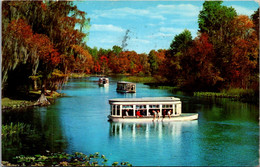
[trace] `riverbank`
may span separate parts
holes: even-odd
[[[124,77],[120,79],[126,81],[130,82],[145,83],[147,83],[154,84],[158,82],[154,77],[150,76],[142,77],[134,76],[130,76],[128,77]]]
[[[38,99],[34,97],[40,97],[41,92],[40,90],[38,91],[30,91],[29,94],[29,100],[27,99],[18,99],[5,97],[1,99],[1,104],[2,110],[11,109],[22,108],[26,107],[30,107],[35,106],[35,104],[37,100]],[[46,95],[46,98],[49,100],[51,100],[61,96],[63,96],[63,94],[56,92],[52,92],[52,94],[50,90],[47,90],[47,93],[50,95]]]
[[[223,90],[220,92],[194,92],[194,94],[192,95],[199,97],[219,98],[229,98],[235,100],[241,101],[242,102],[246,102],[250,103],[259,104],[259,93],[251,89],[244,89],[232,88],[234,89]]]
[[[11,99],[6,97],[1,99],[1,104],[2,110],[8,109],[12,109],[17,108],[26,107],[33,106],[35,102],[26,100],[19,100]]]

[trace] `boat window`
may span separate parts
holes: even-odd
[[[129,111],[128,109],[128,114],[129,116],[133,116],[134,114],[132,109],[130,109]]]
[[[120,105],[117,105],[117,111],[116,115],[120,115]]]
[[[162,105],[162,108],[166,108],[164,109],[168,108],[172,108],[172,105]]]
[[[115,115],[115,107],[117,106],[113,105],[112,106],[112,115]]]
[[[122,108],[127,109],[133,108],[133,105],[123,105]]]
[[[149,108],[157,108],[158,110],[159,106],[160,105],[149,105]]]
[[[146,109],[146,105],[136,105],[136,109]]]

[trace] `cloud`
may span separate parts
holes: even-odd
[[[158,11],[158,12],[162,14],[172,14],[185,16],[192,17],[197,17],[199,13],[200,9],[200,7],[192,5],[193,4],[188,4],[172,5],[164,5],[160,4],[156,7]]]
[[[108,18],[125,18],[131,16],[145,16],[149,15],[150,12],[148,10],[144,9],[137,9],[126,7],[122,8],[118,8],[107,10],[93,10],[94,14],[89,15],[95,18],[99,17]]]
[[[104,24],[93,24],[90,29],[92,31],[109,31],[120,32],[124,32],[125,30],[123,28],[115,26],[110,24],[106,25]]]
[[[171,37],[173,38],[174,36],[183,32],[185,28],[181,28],[165,27],[161,27],[160,29],[159,27],[159,32],[156,33],[151,35],[148,35],[147,38],[159,38],[157,37],[166,38]],[[195,37],[197,32],[197,29],[188,29],[191,33],[193,37]]]
[[[94,10],[92,14],[88,15],[92,18],[96,18],[100,17],[105,18],[115,18],[119,19],[128,18],[144,17],[152,19],[165,20],[166,20],[165,14],[166,15],[170,15],[168,14],[175,15],[179,15],[187,17],[197,17],[199,13],[200,9],[200,8],[191,4],[170,5],[163,5],[159,4],[159,5],[142,9],[138,9],[129,7],[117,8],[106,10]]]
[[[232,5],[232,7],[236,10],[239,15],[242,15],[240,14],[244,15],[248,15],[249,16],[253,14],[254,12],[254,10],[251,10],[247,8],[240,6],[236,5]]]

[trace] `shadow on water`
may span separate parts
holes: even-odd
[[[54,113],[56,112],[49,111],[47,107],[43,107],[39,108],[38,107],[34,108],[30,108],[22,109],[6,112],[3,114],[2,121],[2,125],[8,125],[12,122],[15,123],[20,122],[18,123],[23,123],[30,126],[29,132],[22,134],[18,135],[14,135],[2,137],[2,159],[12,162],[14,157],[18,155],[29,155],[42,154],[46,154],[46,150],[53,152],[63,151],[67,146],[67,142],[62,133],[62,132],[59,120],[58,122],[59,116]]]

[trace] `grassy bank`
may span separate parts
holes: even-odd
[[[48,92],[46,93],[50,95],[46,95],[46,98],[49,99],[54,99],[58,97],[60,97],[64,94],[59,93],[55,91],[51,92],[50,90],[45,91]],[[31,91],[29,92],[30,94],[39,95],[40,98],[41,92],[40,90],[37,91]]]
[[[81,73],[72,73],[68,76],[71,78],[80,78],[89,77],[90,75],[89,74]]]
[[[1,103],[2,109],[17,108],[31,106],[35,105],[34,104],[34,102],[26,100],[18,100],[7,98],[2,98]]]
[[[255,91],[251,89],[247,89],[231,88],[233,89],[223,90],[220,92],[194,92],[194,96],[203,97],[223,98],[232,98],[232,99],[241,101],[246,102],[259,103],[259,96],[258,92]]]
[[[161,89],[163,89],[168,90],[172,92],[177,90],[181,90],[177,87],[167,86],[159,86],[156,88]]]
[[[156,83],[157,81],[156,79],[151,76],[142,77],[136,76],[128,76],[130,77],[125,77],[121,78],[121,80],[130,82],[143,83]]]
[[[5,97],[1,99],[1,106],[3,110],[7,109],[11,109],[18,108],[34,106],[35,103],[37,99],[40,97],[41,91],[30,91],[29,93],[29,97],[31,97],[31,100],[26,100],[16,99]],[[51,91],[49,90],[47,90],[47,94],[48,93],[51,95],[46,95],[46,98],[50,100],[61,96],[64,95],[57,92],[53,92],[50,94]],[[36,96],[37,98],[35,98]]]

